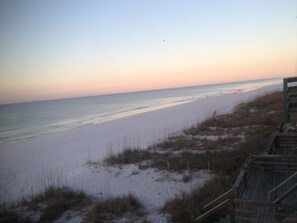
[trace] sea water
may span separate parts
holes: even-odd
[[[281,78],[269,79],[219,84],[187,87],[157,90],[117,94],[64,99],[53,100],[0,105],[0,144],[14,142],[70,129],[86,125],[96,124],[137,114],[172,106],[197,100],[201,100],[207,97],[220,95],[230,93],[239,93],[271,85],[276,85],[282,82]]]

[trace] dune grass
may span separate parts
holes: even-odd
[[[15,211],[11,210],[8,208],[4,207],[0,207],[0,223],[31,223],[30,219],[29,218],[25,218],[21,216]]]
[[[273,93],[259,98],[254,101],[239,106],[233,114],[225,115],[214,119],[212,118],[198,125],[193,127],[189,130],[190,134],[201,134],[202,131],[208,131],[211,127],[220,128],[230,128],[239,127],[245,131],[245,140],[238,145],[238,149],[229,151],[224,151],[216,153],[208,154],[207,153],[199,155],[200,159],[194,161],[205,164],[205,160],[212,162],[212,171],[218,175],[209,181],[201,188],[195,188],[188,193],[184,193],[171,200],[168,200],[161,210],[169,215],[168,220],[171,222],[194,222],[194,219],[201,214],[201,207],[212,200],[225,192],[232,187],[233,183],[237,176],[241,166],[249,154],[256,154],[265,150],[265,139],[270,135],[275,132],[278,124],[280,124],[282,115],[282,93]],[[209,223],[228,212],[223,211],[212,218],[214,219],[207,219]]]
[[[105,160],[109,165],[124,164],[137,164],[144,168],[152,167],[162,170],[178,171],[185,170],[189,167],[192,170],[210,169],[216,176],[205,184],[202,188],[194,188],[190,192],[179,195],[175,198],[166,202],[161,211],[168,214],[168,218],[169,222],[193,222],[196,217],[200,214],[202,206],[223,193],[230,189],[239,172],[241,166],[249,154],[256,154],[265,150],[265,139],[277,130],[277,126],[281,123],[282,113],[282,92],[276,92],[258,98],[253,101],[237,106],[233,113],[210,118],[188,129],[186,129],[181,133],[167,138],[162,142],[160,142],[144,150],[136,149],[130,149]],[[150,161],[150,165],[141,166],[142,161]],[[206,138],[210,136],[215,136],[218,140],[210,140]],[[161,153],[158,151],[166,151]]]
[[[40,218],[38,222],[42,223],[51,222],[59,218],[65,211],[70,210],[78,210],[91,203],[91,199],[84,192],[80,191],[74,191],[68,187],[58,188],[50,187],[42,193],[32,198],[28,204],[32,209],[43,207],[41,210],[41,214]]]
[[[105,162],[110,165],[123,164],[139,164],[141,168],[153,167],[164,170],[169,169],[173,171],[187,170],[189,164],[191,170],[207,169],[209,162],[212,171],[217,174],[225,174],[229,175],[239,168],[249,153],[256,153],[263,150],[264,139],[276,130],[277,125],[281,122],[282,112],[282,95],[279,91],[259,98],[249,103],[239,105],[233,113],[210,118],[188,129],[185,129],[181,134],[172,136],[167,138],[163,141],[151,146],[145,150],[134,148],[125,149],[123,152],[106,158]],[[145,166],[141,165],[141,162],[150,160],[150,165]],[[215,136],[218,140],[212,140],[204,139],[210,136]],[[160,151],[165,151],[165,153],[160,153]]]
[[[129,194],[128,195],[100,200],[96,201],[85,215],[84,222],[94,223],[97,222],[112,222],[117,220],[120,218],[124,217],[130,220],[132,220],[128,222],[132,222],[132,221],[136,216],[140,216],[144,214],[142,205],[141,204],[133,195]]]
[[[8,207],[4,206],[0,208],[0,222],[30,223],[31,222],[45,223],[52,222],[56,220],[62,216],[65,211],[69,210],[73,210],[78,211],[83,208],[91,204],[91,198],[82,191],[75,191],[67,187],[49,187],[44,191],[32,197],[27,199],[23,199],[23,201],[17,204],[13,204]],[[32,219],[31,216],[32,214],[38,216]]]
[[[81,191],[75,191],[70,188],[66,187],[59,188],[55,187],[48,187],[45,191],[38,194],[17,204],[11,205],[11,207],[4,206],[0,206],[0,223],[29,223],[33,222],[38,223],[47,223],[54,222],[63,216],[66,211],[71,211],[78,212],[83,218],[83,222],[112,222],[124,218],[130,222],[135,218],[143,216],[145,212],[141,203],[131,194],[124,196],[115,197],[104,199],[96,199],[92,198]]]
[[[191,156],[186,158],[188,160],[192,157],[197,166],[206,166],[207,161],[211,163],[211,171],[217,175],[200,188],[195,188],[188,192],[178,196],[173,199],[167,201],[161,211],[168,214],[168,218],[169,222],[194,222],[194,219],[201,214],[201,207],[215,198],[219,196],[231,188],[235,179],[238,175],[241,166],[249,154],[254,154],[264,150],[263,141],[271,132],[268,130],[264,131],[261,129],[256,132],[248,138],[245,142],[241,144],[238,150],[217,152],[218,153],[206,153],[204,154]],[[213,217],[213,219],[208,219],[208,222],[212,222],[227,213],[226,209],[222,211]]]
[[[202,206],[227,191],[230,187],[231,182],[230,178],[218,177],[218,176],[213,178],[207,182],[205,184],[202,188],[195,188],[189,193],[184,192],[178,195],[174,198],[166,202],[161,211],[169,215],[168,220],[170,222],[194,222],[195,218],[200,215]],[[212,222],[210,218],[208,222]],[[219,214],[220,217],[223,214]]]
[[[138,161],[147,160],[153,159],[154,155],[150,151],[146,150],[142,150],[137,148],[125,148],[122,153],[113,155],[110,156],[105,159],[105,162],[110,165],[123,164],[134,164],[140,162]]]

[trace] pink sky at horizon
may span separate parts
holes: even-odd
[[[29,89],[31,87],[19,90],[22,92],[10,92],[9,96],[7,96],[0,91],[0,104],[14,103],[34,101],[47,100],[69,98],[110,94],[119,93],[136,92],[141,91],[154,90],[183,87],[204,85],[213,84],[233,82],[242,81],[264,79],[289,77],[295,75],[291,75],[281,76],[277,74],[275,75],[264,75],[248,76],[251,77],[246,79],[244,78],[232,79],[232,77],[227,78],[223,80],[213,79],[213,81],[203,82],[195,82],[183,80],[185,82],[178,82],[178,84],[171,84],[163,85],[164,83],[155,84],[155,80],[150,86],[149,84],[144,87],[140,87],[138,81],[134,81],[134,83],[128,82],[133,85],[131,87],[127,85],[122,86],[121,82],[114,82],[110,84],[107,83],[103,88],[105,90],[101,91],[100,90],[96,83],[83,83],[79,85],[81,88],[73,90],[72,85],[62,85],[57,84],[50,86],[39,86],[39,88]]]
[[[0,2],[0,12],[3,16],[3,21],[0,26],[0,104],[106,94],[191,86],[280,77],[297,76],[297,35],[296,16],[297,2],[292,0],[284,1],[279,0],[245,1],[194,1],[188,0],[182,3],[174,0],[140,2],[131,0],[115,3],[100,1],[89,1],[88,3],[52,0],[42,2],[31,0],[20,2],[12,0]]]

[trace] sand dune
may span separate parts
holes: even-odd
[[[121,169],[98,165],[97,167],[86,165],[87,161],[100,161],[109,154],[118,152],[128,146],[137,146],[143,148],[163,138],[172,133],[179,131],[211,116],[216,110],[217,114],[229,113],[239,103],[249,101],[260,95],[281,89],[282,85],[277,85],[246,92],[209,97],[205,99],[124,118],[94,125],[90,125],[66,131],[39,137],[20,142],[0,145],[0,202],[17,200],[24,196],[36,193],[51,185],[66,185],[78,189],[82,189],[95,197],[123,194],[129,192],[134,193],[149,209],[155,209],[163,205],[164,201],[183,190],[188,190],[191,186],[201,184],[211,177],[206,172],[198,171],[194,180],[190,184],[178,180],[181,176],[151,169],[141,171],[134,165],[129,165]]]

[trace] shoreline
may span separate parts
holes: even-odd
[[[216,89],[213,85],[209,85],[198,87],[189,87],[165,90],[153,91],[149,94],[148,93],[137,95],[131,92],[131,101],[123,96],[126,94],[120,94],[116,97],[106,98],[98,96],[91,100],[92,97],[80,98],[76,100],[68,99],[63,99],[65,102],[59,100],[49,101],[45,101],[35,102],[38,104],[27,106],[31,103],[20,105],[8,105],[1,110],[0,116],[3,117],[3,125],[0,134],[0,145],[5,144],[25,141],[29,139],[51,134],[71,130],[83,126],[95,124],[99,124],[143,113],[159,110],[164,108],[173,107],[178,105],[195,101],[204,100],[210,97],[233,93],[243,93],[247,91],[255,90],[262,87],[276,85],[277,83],[270,79],[269,83],[256,81],[240,82],[231,85],[225,84],[219,84]],[[48,109],[50,112],[43,112]],[[67,104],[66,108],[63,104]]]
[[[131,146],[137,146],[143,148],[158,141],[163,139],[172,133],[177,132],[192,125],[204,120],[212,115],[215,110],[219,114],[225,114],[231,112],[236,105],[249,101],[257,97],[274,91],[281,90],[281,85],[276,86],[271,86],[239,94],[228,94],[217,96],[209,97],[205,99],[171,107],[127,117],[104,123],[86,126],[82,127],[11,144],[0,145],[0,192],[0,202],[18,200],[27,193],[33,193],[43,189],[46,185],[60,181],[64,184],[81,189],[86,188],[87,191],[93,190],[94,184],[88,185],[92,178],[90,173],[85,176],[83,182],[81,182],[82,173],[86,174],[86,171],[92,172],[90,169],[86,170],[86,163],[88,158],[95,160],[101,160],[108,155],[120,152],[124,147]],[[107,186],[101,185],[101,187],[109,188]],[[102,178],[107,178],[103,173]],[[35,187],[32,192],[32,187]]]
[[[150,108],[149,110],[144,111],[140,113],[133,113],[129,115],[125,116],[119,115],[128,111],[125,111],[121,112],[113,118],[108,120],[100,120],[100,122],[89,123],[83,124],[80,126],[75,126],[68,129],[66,129],[50,132],[35,136],[32,136],[14,141],[5,141],[1,143],[0,144],[0,152],[2,146],[4,147],[7,145],[21,143],[45,137],[52,135],[56,135],[63,134],[63,132],[73,131],[74,130],[82,128],[87,128],[91,126],[96,126],[111,122],[115,122],[119,120],[132,118],[136,116],[140,116],[144,115],[148,113],[152,113],[157,112],[164,109],[169,109],[181,106],[206,100],[210,98],[215,98],[220,97],[226,95],[239,94],[243,94],[251,92],[259,91],[271,88],[276,88],[276,89],[281,87],[280,84],[276,84],[272,85],[263,87],[253,88],[247,90],[243,90],[238,92],[237,90],[232,91],[221,94],[215,95],[208,95],[201,98],[190,99],[172,102],[170,105],[164,105]],[[139,110],[137,107],[136,109],[132,109],[131,111],[135,111]],[[244,97],[244,100],[251,100],[245,97]],[[204,121],[202,120],[198,119],[200,120],[198,121]]]

